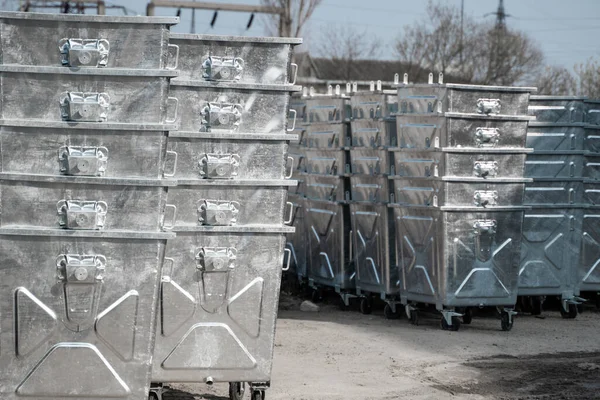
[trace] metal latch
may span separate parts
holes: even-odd
[[[102,176],[106,170],[108,157],[108,149],[104,147],[79,147],[65,146],[60,148],[59,153],[60,173],[67,175],[96,176]]]
[[[107,203],[99,201],[61,200],[57,204],[57,208],[59,219],[59,225],[64,228],[71,229],[79,229],[83,230],[88,229],[101,229],[104,225],[106,219],[107,209]]]
[[[199,249],[196,255],[197,264],[197,268],[202,271],[211,272],[225,271],[229,269],[233,269],[235,267],[234,262],[236,258],[237,250],[232,247],[206,247]]]
[[[492,206],[497,204],[498,195],[498,191],[475,191],[473,198],[474,198],[474,204],[478,206]]]
[[[106,257],[99,255],[61,254],[63,255],[58,256],[56,264],[57,268],[57,278],[59,281],[71,283],[93,283],[103,281],[106,262]]]
[[[219,154],[209,153],[202,157],[199,162],[200,170],[200,175],[205,178],[211,178],[222,179],[231,178],[238,175],[238,170],[240,162],[240,156],[236,154]]]
[[[59,48],[61,56],[61,61],[62,65],[73,67],[105,67],[107,64],[110,46],[108,41],[104,39],[84,39],[64,38],[59,41]]]
[[[217,103],[210,102],[201,110],[201,115],[202,119],[201,124],[201,131],[209,132],[213,129],[236,130],[239,126],[242,116],[243,108],[240,104],[226,103]]]
[[[498,143],[500,135],[498,128],[486,128],[480,127],[476,128],[475,135],[475,139],[477,147],[495,147]]]
[[[205,225],[222,226],[235,225],[237,216],[239,212],[240,204],[235,201],[207,200],[201,200],[199,203],[198,212],[200,213],[199,222]]]
[[[501,110],[501,104],[500,99],[488,99],[482,98],[477,100],[477,112],[481,114],[499,114]]]
[[[107,93],[99,93],[67,92],[62,94],[60,101],[61,116],[63,120],[85,122],[103,122],[107,120],[110,98]]]
[[[207,80],[212,81],[235,81],[240,79],[242,75],[244,66],[244,59],[237,57],[222,57],[210,56],[202,63],[202,77]]]
[[[103,281],[106,267],[106,258],[100,255],[60,254],[56,260],[56,276],[59,284],[63,284],[63,292],[66,316],[65,325],[71,330],[75,332],[81,332],[93,327],[96,317],[101,291],[100,285]]]
[[[475,161],[473,169],[474,175],[485,178],[491,176],[496,176],[498,173],[498,163],[495,161]]]
[[[496,233],[497,225],[497,224],[496,220],[478,220],[473,223],[474,234],[478,235],[485,234],[490,234],[492,235]]]

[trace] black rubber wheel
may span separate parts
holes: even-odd
[[[369,298],[365,297],[362,297],[360,301],[360,311],[361,313],[366,315],[371,314],[372,308],[371,301]]]
[[[265,391],[263,390],[254,390],[252,393],[251,400],[264,400],[265,398]]]
[[[323,298],[323,294],[321,289],[313,289],[311,293],[311,301],[314,303],[320,302]]]
[[[577,305],[575,304],[568,304],[568,311],[565,311],[561,305],[560,312],[561,316],[566,319],[574,319],[577,317],[578,313]]]
[[[389,320],[393,320],[398,319],[401,317],[401,313],[399,311],[397,306],[396,308],[396,312],[393,312],[390,304],[386,304],[384,308],[384,317]]]
[[[242,400],[244,396],[245,392],[245,383],[243,382],[230,382],[229,385],[229,399],[232,400]]]
[[[446,320],[442,315],[441,322],[441,327],[443,330],[454,331],[458,331],[460,328],[460,318],[455,316],[451,317],[452,323],[452,325],[448,325],[448,324]]]
[[[150,392],[148,398],[150,400],[159,400],[158,395],[156,393],[152,392]]]
[[[502,331],[509,331],[512,329],[514,321],[510,318],[508,313],[503,311],[501,314],[501,327]]]
[[[530,299],[531,310],[531,314],[535,316],[543,314],[542,313],[542,303],[543,305],[542,298],[539,296],[532,296]]]
[[[470,307],[466,307],[464,310],[462,320],[463,323],[468,325],[471,324],[472,320],[472,310]]]

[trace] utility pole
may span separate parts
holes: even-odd
[[[195,8],[192,8],[192,12],[191,25],[190,33],[194,34],[195,32],[195,10],[196,12]],[[194,2],[197,0],[193,0]]]
[[[499,0],[497,12],[485,14],[484,16],[492,15],[496,15],[496,22],[493,29],[491,53],[490,56],[490,63],[488,73],[488,80],[493,81],[488,83],[502,84],[502,78],[505,73],[506,51],[505,41],[506,31],[506,18],[511,16],[505,13],[504,0]]]
[[[464,0],[461,0],[461,10],[460,31],[460,61],[461,67],[463,64],[463,46],[464,26]]]

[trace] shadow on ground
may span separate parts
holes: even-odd
[[[498,399],[523,400],[530,399],[575,400],[600,399],[600,353],[563,353],[559,354],[547,354],[525,357],[495,356],[463,363],[464,367],[475,368],[480,374],[476,383],[470,383],[457,385],[437,383],[432,386],[453,395],[468,394],[478,394],[484,396],[491,396]]]

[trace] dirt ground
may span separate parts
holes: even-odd
[[[319,313],[298,311],[299,298],[283,297],[278,321],[272,381],[266,400],[375,399],[553,399],[577,400],[600,399],[600,311],[588,305],[575,321],[563,319],[556,309],[544,312],[541,317],[517,315],[512,332],[500,331],[500,322],[490,313],[475,316],[471,325],[462,325],[459,332],[442,331],[439,327],[439,315],[424,315],[417,326],[410,325],[405,317],[398,320],[384,320],[381,308],[366,316],[355,310],[342,311],[335,305],[323,304]],[[204,385],[175,385],[176,390],[164,399],[193,400],[227,400],[227,386],[215,384],[212,388]]]

